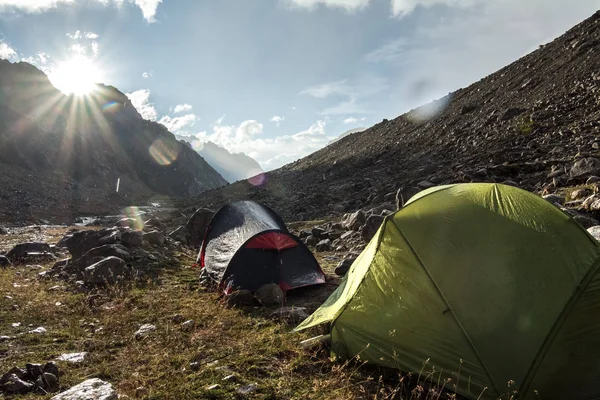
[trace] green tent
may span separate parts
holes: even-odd
[[[460,369],[457,392],[471,399],[487,399],[508,398],[508,382],[512,380],[519,388],[519,399],[600,399],[600,276],[597,272],[600,264],[600,244],[567,215],[546,201],[521,189],[497,184],[460,184],[433,188],[414,196],[405,207],[386,218],[378,232],[352,266],[342,283],[326,302],[295,329],[299,330],[330,322],[332,351],[337,357],[350,358],[359,355],[361,360],[410,372],[419,372],[427,359],[426,370],[442,371],[442,379],[451,378],[455,384]]]

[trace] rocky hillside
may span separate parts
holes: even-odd
[[[227,182],[205,160],[189,147],[181,143],[162,125],[142,119],[125,95],[113,87],[101,85],[87,97],[66,96],[52,86],[45,74],[30,64],[0,60],[0,172],[0,186],[3,206],[0,211],[0,220],[17,221],[31,219],[38,216],[68,222],[78,213],[100,213],[113,212],[118,207],[135,204],[157,194],[175,197],[196,196],[206,190],[222,186]]]
[[[208,141],[201,146],[197,151],[205,160],[229,182],[235,182],[241,180],[247,179],[262,172],[260,164],[254,159],[243,153],[231,153],[226,149],[210,141]]]
[[[319,151],[251,182],[242,182],[205,194],[194,201],[194,205],[203,205],[215,208],[223,202],[246,198],[262,201],[272,206],[288,219],[309,219],[378,205],[393,200],[398,189],[403,187],[408,195],[413,191],[433,185],[457,182],[504,182],[537,192],[553,192],[584,183],[589,175],[600,173],[600,103],[600,11],[557,39],[491,75],[434,103],[389,120],[385,120],[365,131],[347,136]],[[576,161],[589,158],[578,163],[591,166],[586,173],[571,172]]]

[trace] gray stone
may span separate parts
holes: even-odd
[[[348,231],[344,233],[340,236],[341,241],[342,240],[346,240],[354,236],[355,232],[353,231]]]
[[[139,231],[127,229],[121,233],[121,243],[128,247],[138,247],[142,246],[143,242],[143,235],[142,231]]]
[[[34,384],[25,381],[20,378],[15,374],[10,374],[5,378],[3,377],[4,382],[0,386],[0,390],[1,390],[9,394],[23,394],[31,392],[35,388]]]
[[[522,114],[527,111],[526,109],[515,107],[511,107],[506,110],[500,117],[501,120],[506,121],[504,120],[509,120],[513,118]]]
[[[217,390],[221,388],[222,387],[218,384],[214,384],[209,386],[205,389],[210,390]]]
[[[129,228],[135,230],[142,230],[144,226],[144,224],[140,219],[132,218],[123,218],[121,219],[115,223],[115,227],[125,228]]]
[[[0,255],[0,267],[4,267],[11,266],[12,264],[10,260],[5,256],[4,255]]]
[[[371,240],[376,233],[379,228],[384,220],[384,217],[379,215],[371,215],[367,220],[365,224],[361,229],[361,235],[363,240],[367,242]]]
[[[586,184],[589,185],[591,184],[600,182],[600,177],[596,176],[591,176],[586,180]]]
[[[143,235],[143,239],[152,245],[162,246],[164,244],[165,240],[165,233],[157,230],[153,230],[153,231],[146,233]]]
[[[114,390],[111,384],[97,378],[93,378],[85,381],[75,386],[70,389],[51,398],[51,400],[118,400],[117,392]]]
[[[129,274],[130,270],[125,261],[116,257],[112,256],[104,259],[84,269],[83,275],[83,279],[86,284],[114,284],[120,281]]]
[[[284,302],[285,294],[278,285],[274,283],[270,283],[261,286],[254,294],[255,299],[263,306],[269,306],[280,305]]]
[[[0,227],[0,235],[5,235],[9,234],[9,231],[5,228],[4,227]]]
[[[359,210],[354,213],[346,215],[343,220],[344,227],[349,230],[357,230],[363,225],[366,220],[365,213],[361,210]]]
[[[593,236],[596,240],[600,241],[600,226],[593,226],[587,229],[587,230],[589,234]]]
[[[202,242],[207,228],[214,215],[214,211],[206,208],[199,208],[188,220],[185,227],[189,234],[190,240],[190,244],[193,246],[199,246]]]
[[[318,239],[320,239],[323,235],[325,232],[325,230],[319,227],[313,227],[311,231],[312,236]]]
[[[43,372],[51,373],[57,377],[59,376],[59,372],[58,367],[55,362],[49,362],[45,364],[43,368]]]
[[[420,188],[406,187],[402,187],[397,190],[396,195],[396,209],[400,209],[415,195],[420,192]]]
[[[236,389],[236,390],[238,393],[243,395],[248,394],[255,392],[258,388],[256,384],[251,384],[249,385],[241,386]]]
[[[51,373],[43,372],[37,379],[35,383],[35,387],[41,390],[45,393],[53,392],[58,390],[59,386],[58,377]]]
[[[7,258],[13,261],[29,261],[35,258],[38,258],[46,256],[46,258],[50,257],[54,257],[51,252],[51,248],[49,244],[45,243],[37,242],[29,242],[25,243],[21,243],[14,246],[6,255]]]
[[[317,243],[316,247],[316,251],[318,252],[329,251],[331,250],[331,242],[333,242],[329,239],[324,239]]]
[[[571,168],[569,174],[572,179],[580,179],[587,178],[591,176],[600,174],[600,159],[593,157],[587,157],[589,158],[584,158],[577,161],[574,164]]]
[[[75,260],[90,250],[107,244],[116,244],[120,243],[121,237],[121,232],[115,228],[109,228],[111,229],[91,230],[80,231],[65,236],[57,243],[57,247],[67,247],[67,248]]]
[[[41,364],[37,364],[27,363],[26,365],[26,369],[27,373],[26,378],[30,380],[35,381],[38,377],[42,375],[43,373],[42,365]]]
[[[77,353],[65,353],[61,355],[57,358],[57,360],[62,361],[64,361],[72,363],[80,363],[84,361],[87,355],[87,352],[81,352]]]
[[[334,240],[338,239],[342,236],[343,232],[337,231],[329,231],[324,234],[324,236],[333,241]]]
[[[156,217],[153,217],[148,220],[144,222],[144,228],[146,229],[153,230],[157,230],[161,232],[165,233],[167,229],[167,226]]]
[[[8,381],[11,375],[15,375],[16,376],[20,379],[25,379],[26,375],[27,375],[27,371],[18,367],[14,367],[10,369],[10,370],[0,377],[0,385],[2,385]]]
[[[334,271],[336,275],[340,276],[344,276],[348,271],[352,265],[356,258],[349,258],[341,261],[336,267]]]
[[[156,330],[158,328],[154,325],[150,324],[143,324],[134,334],[135,339],[140,340],[146,337],[152,332]]]
[[[311,235],[305,239],[305,244],[308,246],[316,246],[319,241],[319,239]]]
[[[185,245],[187,245],[190,241],[190,235],[186,228],[182,226],[181,226],[170,233],[169,232],[169,237]]]
[[[592,191],[586,188],[581,188],[583,189],[578,189],[571,192],[571,199],[575,200],[585,198],[591,195],[592,193]]]
[[[299,232],[299,237],[300,239],[304,239],[310,236],[311,234],[311,232],[306,230],[303,230]]]
[[[417,187],[421,189],[428,189],[435,186],[435,184],[429,181],[425,180],[426,181],[422,181],[417,184]]]
[[[194,329],[195,325],[195,321],[193,320],[187,320],[181,324],[181,327],[183,331],[190,331]]]
[[[238,290],[230,293],[225,296],[224,299],[225,304],[230,307],[249,307],[254,306],[254,297],[250,291],[246,290]]]
[[[564,205],[565,200],[564,196],[563,196],[556,194],[547,194],[549,195],[544,195],[543,198],[544,199],[555,205],[559,206]]]

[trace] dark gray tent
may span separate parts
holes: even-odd
[[[282,219],[271,209],[261,204],[250,201],[242,201],[226,205],[217,212],[208,226],[202,247],[198,256],[198,262],[213,280],[218,283],[220,289],[227,291],[239,289],[254,291],[264,284],[276,283],[284,290],[324,283],[325,277],[314,256],[302,242],[288,231]]]

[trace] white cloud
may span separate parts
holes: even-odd
[[[309,95],[318,98],[325,98],[329,97],[333,95],[351,95],[352,90],[347,83],[347,80],[339,80],[341,81],[330,82],[306,88],[302,90],[299,94],[302,95]]]
[[[391,0],[392,10],[392,15],[402,17],[408,15],[418,7],[431,7],[437,5],[444,5],[452,7],[470,7],[474,5],[478,2],[484,2],[484,0]]]
[[[343,120],[344,125],[345,124],[354,124],[358,122],[359,121],[358,119],[353,117],[350,117]]]
[[[143,72],[142,74],[142,78],[147,79],[153,76],[153,72],[151,71],[149,72]]]
[[[88,0],[0,0],[0,12],[16,10],[32,13],[37,13],[46,11],[61,6],[71,5],[77,3],[84,3]],[[129,0],[130,3],[134,4],[141,9],[143,17],[147,22],[151,23],[156,21],[156,13],[158,6],[164,0]],[[124,0],[94,0],[105,6],[113,5],[118,7],[122,6]],[[98,36],[90,31],[88,39],[96,39]],[[85,32],[79,34],[85,36]]]
[[[273,116],[270,120],[270,121],[275,123],[277,127],[279,127],[281,122],[282,122],[286,119],[282,116]]]
[[[362,105],[356,103],[356,99],[352,98],[350,100],[342,102],[335,106],[329,107],[319,113],[322,115],[329,115],[368,114],[373,113]]]
[[[87,39],[91,39],[94,40],[99,38],[99,35],[93,32],[85,32],[85,36]]]
[[[365,8],[370,4],[370,0],[287,0],[286,3],[291,6],[295,8],[302,8],[312,10],[321,5],[331,8],[340,8],[350,12],[359,10]]]
[[[98,42],[94,41],[91,44],[91,48],[94,55],[94,56],[98,56],[99,46]]]
[[[157,10],[159,4],[161,4],[163,0],[134,0],[134,2],[142,11],[143,17],[148,23],[152,23],[156,21],[156,18],[155,18]]]
[[[13,59],[17,57],[17,52],[6,43],[2,42],[0,42],[0,58],[9,60]]]
[[[405,38],[400,38],[384,44],[378,48],[371,52],[366,55],[365,58],[367,61],[372,62],[395,61],[401,58],[402,54],[406,51],[409,41]]]
[[[163,116],[158,122],[165,126],[170,131],[174,133],[183,134],[187,134],[188,132],[185,128],[192,127],[200,118],[193,114],[186,114],[186,115],[175,117]]]
[[[192,106],[186,103],[185,104],[177,105],[174,108],[174,112],[177,113],[186,112],[191,110],[192,108]]]
[[[126,93],[126,95],[130,100],[132,104],[141,115],[145,119],[153,121],[157,121],[158,114],[153,104],[149,102],[150,92],[148,89],[141,89],[130,93]]]

